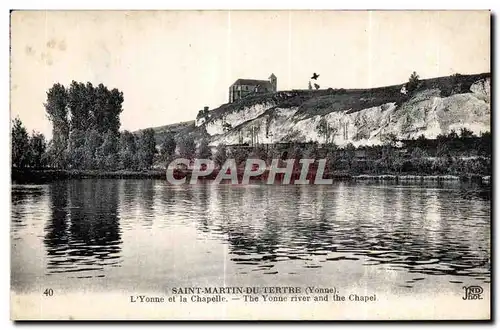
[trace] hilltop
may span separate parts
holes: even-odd
[[[154,131],[157,145],[161,144],[162,139],[165,134],[170,133],[175,135],[188,134],[192,133],[195,128],[195,122],[194,120],[188,121],[177,123],[160,126],[152,127]],[[133,132],[136,134],[140,134],[144,129]]]
[[[462,128],[466,128],[477,134],[490,131],[490,73],[469,75],[457,75],[421,80],[417,88],[410,93],[405,94],[400,91],[404,84],[368,89],[338,89],[281,91],[274,93],[252,95],[232,103],[225,104],[208,112],[208,116],[199,120],[164,126],[154,127],[159,142],[162,135],[168,132],[176,134],[194,134],[196,138],[204,137],[209,139],[210,145],[250,143],[300,142],[313,141],[324,142],[325,137],[318,128],[321,122],[326,123],[330,136],[336,144],[373,145],[380,144],[385,134],[393,134],[400,139],[410,139],[423,135],[427,138],[434,138],[439,134]]]

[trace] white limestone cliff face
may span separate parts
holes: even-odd
[[[380,144],[385,135],[391,133],[400,139],[416,138],[422,134],[429,139],[443,133],[449,133],[452,129],[458,132],[462,128],[466,128],[477,134],[490,131],[490,78],[480,80],[471,85],[471,93],[456,94],[443,98],[439,89],[431,89],[420,92],[402,104],[388,103],[354,112],[347,109],[309,117],[298,112],[299,107],[277,108],[273,102],[253,105],[229,114],[225,118],[207,122],[206,129],[211,138],[210,145],[227,144],[250,143],[253,135],[254,142],[267,143],[298,141],[313,141],[324,142],[324,137],[320,136],[316,127],[321,119],[325,118],[335,135],[333,139],[336,144],[342,146],[352,142],[355,146]],[[225,121],[233,127],[224,133],[223,125]]]
[[[491,83],[490,78],[486,78],[488,79],[483,79],[478,81],[471,85],[470,90],[480,99],[482,99],[488,103],[490,103],[490,99]]]
[[[234,128],[243,123],[250,120],[254,119],[262,114],[267,110],[276,105],[272,102],[265,102],[261,104],[256,104],[251,106],[245,107],[242,110],[230,113],[222,117],[218,118],[214,120],[209,120],[205,126],[208,134],[212,136],[213,135],[224,134],[224,129],[223,125],[226,123],[230,124],[232,128]]]

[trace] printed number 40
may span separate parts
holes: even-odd
[[[53,296],[53,289],[52,289],[48,288],[50,289],[44,289],[46,290],[42,293],[46,296]]]

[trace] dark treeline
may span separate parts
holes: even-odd
[[[29,135],[19,118],[15,118],[12,123],[11,136],[11,141],[12,149],[11,153],[12,161],[12,166],[19,168],[30,167],[34,167],[38,168],[45,167],[48,162],[46,150],[47,150],[47,143],[44,135],[38,132],[33,131],[31,135]]]
[[[44,105],[48,116],[52,124],[52,140],[47,143],[43,134],[35,132],[30,137],[19,118],[14,119],[12,126],[12,165],[17,168],[24,168],[28,167],[41,168],[92,170],[109,170],[126,169],[130,170],[149,169],[158,155],[155,139],[155,132],[151,129],[144,130],[139,134],[135,135],[128,131],[120,132],[120,115],[122,111],[123,93],[116,89],[110,90],[102,84],[94,87],[90,82],[86,84],[73,81],[68,88],[58,83],[53,85],[47,93],[47,100]]]
[[[222,165],[227,158],[234,158],[239,166],[243,166],[244,162],[247,158],[256,158],[263,159],[269,165],[273,159],[296,159],[296,168],[300,168],[299,162],[300,158],[321,159],[327,159],[326,168],[330,173],[341,172],[351,175],[368,174],[417,174],[421,175],[432,174],[468,175],[472,174],[485,175],[491,175],[491,132],[483,133],[478,137],[464,127],[459,134],[452,130],[449,134],[443,134],[434,139],[426,139],[423,135],[416,139],[400,141],[394,135],[390,134],[385,137],[382,145],[374,146],[362,146],[357,148],[351,143],[342,148],[332,143],[321,144],[312,142],[306,143],[280,143],[270,146],[256,145],[252,147],[242,145],[237,147],[220,145],[212,158],[218,166]]]
[[[177,142],[173,134],[166,134],[157,147],[154,130],[150,128],[134,133],[125,130],[120,132],[120,115],[122,111],[123,93],[116,89],[110,90],[102,84],[94,86],[89,82],[85,84],[73,81],[68,88],[56,82],[48,91],[45,106],[48,117],[52,124],[52,139],[48,142],[43,134],[34,131],[30,136],[19,118],[13,120],[11,132],[12,140],[12,166],[19,169],[28,168],[46,168],[62,170],[96,170],[105,171],[128,170],[134,171],[151,169],[155,164],[165,164],[174,157],[177,147],[181,156],[192,158],[196,153],[196,144],[191,136],[182,136]],[[205,156],[209,145],[201,143],[200,149]]]

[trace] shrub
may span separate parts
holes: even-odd
[[[409,93],[413,92],[418,88],[420,84],[419,75],[414,71],[410,76],[407,85],[407,89]]]

